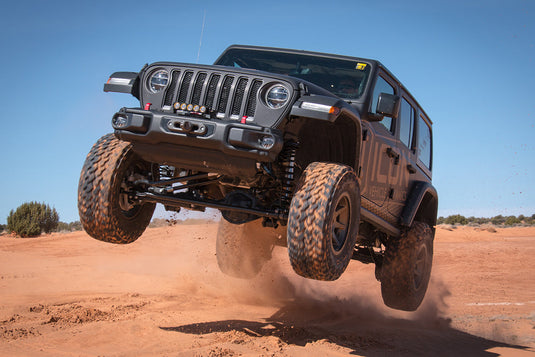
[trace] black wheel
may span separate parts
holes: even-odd
[[[78,188],[78,206],[81,223],[88,234],[96,239],[111,243],[124,244],[133,242],[142,234],[150,222],[155,207],[153,203],[136,204],[132,202],[129,181],[137,177],[145,177],[150,170],[150,165],[136,156],[133,152],[129,143],[118,140],[113,134],[108,134],[99,139],[88,154],[82,170]]]
[[[319,280],[337,280],[345,270],[352,256],[356,240],[360,218],[360,193],[356,174],[352,168],[340,164],[315,162],[309,165],[303,173],[299,187],[291,201],[287,233],[289,255],[291,264],[296,273],[304,277]]]
[[[219,224],[216,245],[216,250],[217,260],[220,270],[227,275],[239,278],[254,278],[260,271],[266,262],[270,260],[275,241],[278,235],[275,229],[262,226],[262,220],[257,220],[241,224],[234,224],[222,219]]]
[[[414,311],[419,307],[425,295],[429,282],[432,266],[434,233],[427,224],[420,222],[414,222],[410,229],[406,230],[398,241],[390,243],[386,248],[380,277],[381,283],[381,290],[384,303],[388,306],[395,309],[407,311]]]

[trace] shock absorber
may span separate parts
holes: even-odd
[[[172,179],[174,176],[175,172],[175,168],[172,166],[164,165],[160,165],[159,168],[159,180],[170,179]]]
[[[294,186],[294,182],[296,165],[296,155],[299,143],[292,141],[287,141],[285,145],[281,154],[282,178],[282,182],[281,203],[285,211],[288,211],[290,204]]]

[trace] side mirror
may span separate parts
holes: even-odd
[[[399,108],[400,98],[399,96],[385,93],[380,93],[377,102],[376,113],[388,117],[397,118],[399,113]]]

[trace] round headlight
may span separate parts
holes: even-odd
[[[159,92],[163,90],[167,87],[169,80],[169,75],[167,71],[163,70],[158,70],[151,75],[148,81],[149,87],[152,92],[155,93]]]
[[[284,106],[288,102],[289,98],[289,90],[282,85],[278,84],[273,86],[267,91],[265,99],[268,106],[273,109],[278,109]]]

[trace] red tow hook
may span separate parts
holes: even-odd
[[[150,108],[152,104],[153,103],[146,103],[144,109],[145,110],[147,111],[151,109]]]

